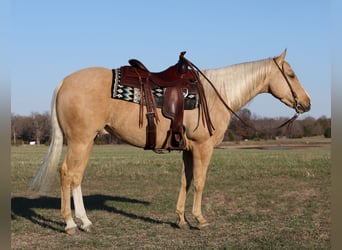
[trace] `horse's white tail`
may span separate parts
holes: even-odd
[[[32,190],[43,192],[49,192],[52,186],[57,178],[58,174],[58,165],[60,157],[62,152],[63,142],[63,134],[58,120],[56,106],[57,99],[57,95],[61,86],[63,82],[62,80],[56,88],[53,95],[51,106],[51,114],[52,136],[51,143],[47,154],[38,171],[38,172],[33,181],[30,188]]]

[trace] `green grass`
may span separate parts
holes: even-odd
[[[216,149],[209,168],[202,206],[203,212],[210,224],[208,228],[202,231],[193,229],[181,230],[173,227],[176,220],[175,209],[180,181],[181,153],[175,152],[163,155],[124,145],[122,146],[95,146],[83,182],[84,201],[88,215],[96,227],[96,231],[92,233],[81,232],[71,237],[63,233],[64,225],[60,217],[59,192],[58,186],[46,197],[26,190],[30,183],[47,151],[47,147],[12,147],[12,248],[17,249],[36,249],[40,248],[61,249],[330,249],[330,215],[331,165],[330,146],[292,150]],[[195,221],[191,215],[193,193],[191,189],[187,200],[186,209],[188,220],[195,226]]]

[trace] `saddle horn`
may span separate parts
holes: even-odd
[[[182,51],[180,54],[178,64],[178,73],[182,74],[186,73],[188,69],[188,65],[187,60],[186,61],[184,56],[186,53],[186,51]]]

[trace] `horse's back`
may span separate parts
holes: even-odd
[[[77,71],[65,77],[63,82],[63,86],[68,87],[76,87],[80,88],[89,87],[99,87],[99,83],[102,87],[102,84],[107,83],[111,83],[112,77],[112,70],[102,67],[91,67],[89,68],[85,68]]]

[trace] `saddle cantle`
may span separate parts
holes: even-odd
[[[184,108],[184,97],[189,91],[198,93],[200,108],[202,105],[204,115],[203,122],[206,121],[211,136],[213,127],[211,123],[204,93],[203,87],[197,73],[194,69],[189,67],[189,61],[184,56],[185,52],[181,52],[177,63],[163,71],[154,73],[149,71],[141,62],[135,59],[128,60],[131,66],[122,66],[120,69],[120,84],[134,88],[139,88],[141,97],[140,103],[139,120],[139,128],[143,123],[143,107],[146,106],[146,114],[147,120],[145,149],[155,149],[156,145],[156,127],[155,120],[158,124],[159,118],[156,109],[157,107],[152,93],[152,89],[161,88],[165,89],[162,111],[163,116],[171,120],[170,129],[167,136],[165,147],[170,150],[183,150],[186,146],[185,129],[183,124]]]

